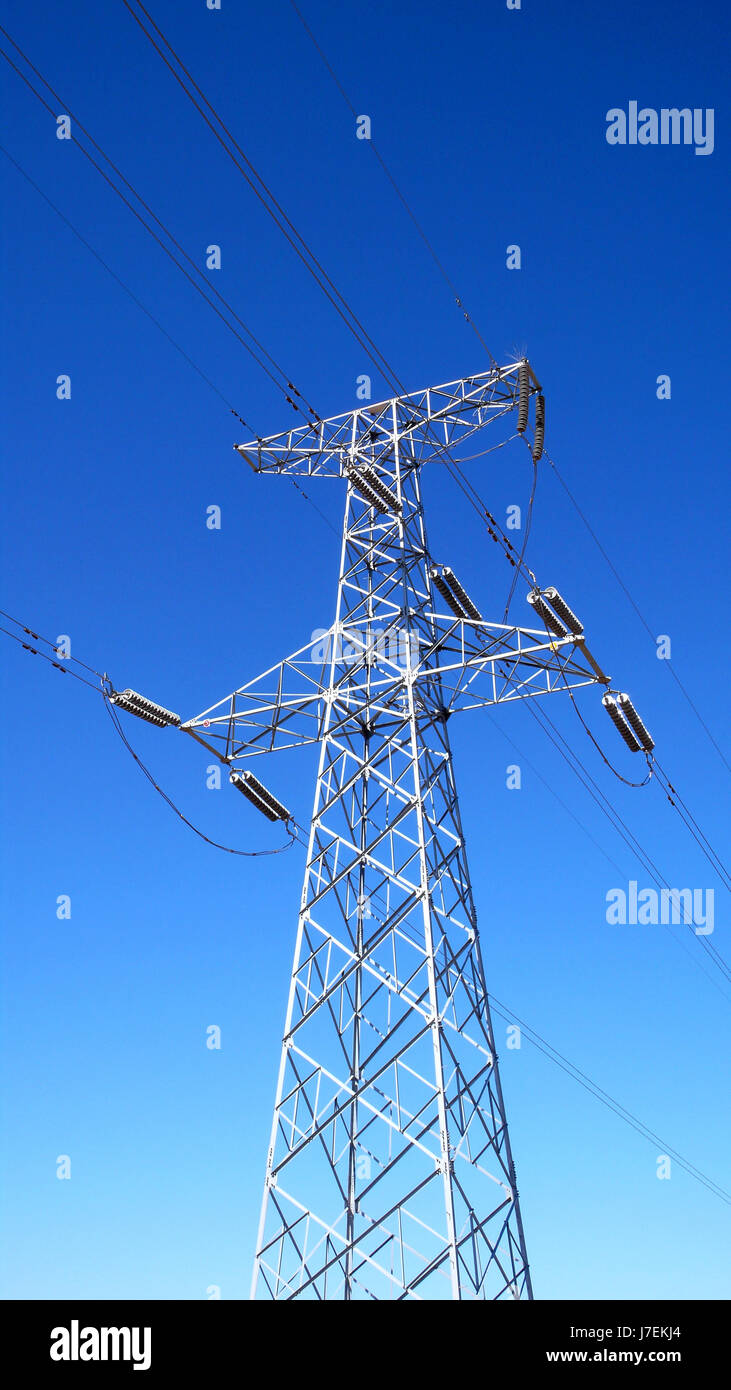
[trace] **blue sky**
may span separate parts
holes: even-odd
[[[722,4],[656,3],[605,7],[464,0],[448,14],[432,0],[377,0],[368,7],[302,0],[302,9],[497,359],[527,351],[547,393],[547,447],[654,632],[671,636],[673,665],[726,754],[727,413],[724,404],[727,183]],[[199,842],[152,791],[118,741],[99,697],[6,642],[4,767],[6,1296],[202,1298],[213,1284],[229,1299],[247,1296],[304,857],[301,846],[275,859],[233,859]],[[243,431],[226,406],[10,163],[3,157],[6,489],[2,607],[53,639],[69,633],[74,655],[190,717],[303,643],[333,618],[339,539],[285,479],[254,477],[231,450]],[[727,1006],[689,932],[683,949],[660,927],[608,927],[606,891],[646,876],[523,708],[455,719],[453,745],[490,990],[699,1168],[727,1187]],[[151,1],[151,12],[409,389],[459,378],[489,365],[287,1],[270,4]],[[374,399],[390,394],[121,4],[8,4],[7,29],[194,259],[220,244],[223,268],[209,277],[324,416],[354,407],[356,377],[372,371]],[[520,1051],[499,1050],[536,1296],[717,1298],[727,1292],[727,1207],[677,1167],[659,1182],[654,1149],[525,1042]],[[4,63],[4,147],[234,407],[264,435],[286,428],[292,418],[283,398]],[[729,774],[544,460],[527,557],[544,585],[555,583],[583,619],[594,652],[643,713],[664,765],[717,849],[727,843]],[[728,897],[658,787],[628,790],[605,768],[565,700],[556,695],[548,711],[673,885],[716,889],[715,946],[729,956]],[[127,733],[170,795],[213,838],[244,848],[268,848],[280,838],[239,796],[205,788],[206,755],[178,736],[127,721]],[[430,543],[491,617],[500,618],[511,578],[453,484],[435,466],[423,477]],[[699,158],[691,147],[609,147],[605,112],[633,100],[645,106],[715,109],[715,152]],[[528,497],[526,452],[507,449],[466,466],[497,516]],[[302,822],[311,808],[315,755],[282,755],[272,782]],[[590,689],[581,710],[625,775],[637,773]],[[319,479],[306,489],[337,531],[341,523],[342,484]],[[523,765],[522,790],[506,790],[506,766]],[[207,1025],[222,1027],[221,1052],[205,1048]],[[56,920],[57,895],[71,895],[71,921]],[[71,1155],[71,1181],[56,1179],[57,1155]],[[222,507],[221,531],[205,528],[207,506]],[[508,245],[521,245],[522,269],[506,269]],[[56,399],[56,377],[71,376],[71,400]],[[671,400],[656,399],[658,375],[671,376]],[[514,613],[529,620],[519,586]]]

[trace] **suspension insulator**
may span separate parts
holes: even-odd
[[[519,364],[518,371],[519,400],[517,429],[520,434],[524,433],[528,422],[529,402],[529,371],[527,359],[523,359]]]
[[[627,694],[621,693],[618,697],[617,702],[625,718],[632,728],[644,750],[650,752],[655,746],[654,741],[648,731]]]
[[[180,716],[130,689],[120,692],[115,692],[110,699],[112,703],[122,709],[158,727],[163,727],[171,725],[180,726]]]
[[[554,587],[548,587],[543,592],[544,597],[572,633],[579,635],[585,631],[583,626],[573,611]]]
[[[460,582],[449,567],[444,567],[443,576],[457,601],[462,607],[467,616],[477,621],[482,621],[482,615],[468,595]]]
[[[400,511],[400,504],[396,495],[384,482],[378,473],[369,466],[363,466],[360,470],[360,477],[380,498],[390,511],[395,512]]]
[[[462,605],[452,592],[446,581],[438,569],[434,568],[430,571],[430,577],[434,586],[456,617],[463,619],[468,616]]]
[[[381,513],[391,512],[397,514],[401,512],[401,506],[396,496],[385,484],[376,472],[368,466],[359,469],[353,464],[346,470],[353,485],[371,506]]]
[[[278,800],[250,771],[239,772],[233,771],[230,774],[230,781],[247,799],[271,821],[282,820],[286,822],[290,819],[290,813]]]
[[[545,399],[542,394],[536,395],[535,410],[535,418],[534,439],[532,453],[533,461],[537,463],[543,452],[545,428]]]
[[[617,729],[630,750],[634,752],[640,751],[641,746],[630,727],[623,717],[613,696],[607,694],[602,697],[602,703]]]
[[[566,628],[544,601],[539,591],[533,591],[527,595],[527,601],[534,609],[550,632],[560,638],[565,638],[569,635]]]

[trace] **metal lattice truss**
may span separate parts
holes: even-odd
[[[406,631],[397,616],[388,626],[360,628],[344,622],[316,634],[308,645],[186,723],[183,727],[225,762],[320,741],[326,727],[333,738],[357,716],[367,695],[370,720],[377,720],[382,732],[398,730],[409,681],[417,710],[436,717],[593,684],[598,679],[582,638],[553,639],[534,629],[454,619],[436,611],[427,612],[434,629],[429,637]],[[339,654],[337,678],[330,685],[331,653]],[[435,705],[435,678],[439,678],[439,706]]]
[[[605,680],[579,636],[554,639],[544,631],[457,618],[440,603],[426,541],[417,465],[428,456],[427,424],[450,445],[515,405],[516,365],[321,423],[315,449],[304,429],[258,443],[254,459],[261,470],[349,473],[336,620],[297,652],[182,726],[227,764],[305,743],[319,743],[319,765],[273,1119],[252,1296],[265,1299],[488,1299],[532,1297],[529,1271],[448,736],[448,719],[455,713]],[[390,512],[371,504],[344,463],[363,453],[397,504]]]
[[[467,378],[363,407],[353,411],[260,440],[234,446],[255,471],[343,477],[348,463],[356,459],[378,468],[387,466],[393,479],[396,473],[393,462],[400,456],[402,464],[419,465],[436,454],[456,447],[466,438],[515,407],[518,401],[520,361]],[[529,390],[532,395],[541,388],[529,368]]]

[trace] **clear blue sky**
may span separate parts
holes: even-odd
[[[535,4],[512,13],[498,0],[375,0],[369,6],[302,0],[302,8],[497,358],[527,350],[547,393],[547,445],[654,632],[671,636],[674,666],[727,755],[727,351],[727,8],[721,3]],[[247,861],[210,850],[173,816],[121,747],[98,697],[4,641],[6,1296],[202,1298],[213,1284],[229,1299],[247,1295],[305,852]],[[2,155],[6,413],[3,606],[52,638],[69,633],[75,655],[189,717],[300,645],[333,618],[338,539],[286,480],[254,477],[231,451],[243,431],[222,402]],[[609,888],[648,879],[523,708],[454,720],[455,758],[490,990],[696,1165],[727,1187],[728,1002],[700,968],[707,958],[688,932],[685,951],[660,927],[608,927],[604,899]],[[487,361],[288,4],[150,0],[151,11],[410,390],[484,369]],[[13,3],[5,24],[36,65],[198,262],[219,243],[223,268],[210,277],[324,416],[354,407],[356,377],[371,367],[120,3]],[[657,1149],[614,1117],[528,1044],[499,1051],[537,1297],[717,1297],[727,1293],[728,1208],[676,1166],[668,1182],[656,1178]],[[4,146],[225,396],[264,435],[288,427],[283,399],[4,63]],[[593,649],[651,726],[661,760],[717,848],[727,843],[729,775],[546,464],[542,466],[528,559],[544,584],[556,583],[583,619]],[[673,885],[716,889],[716,947],[730,954],[728,897],[657,786],[631,792],[603,767],[563,696],[548,710]],[[240,847],[270,847],[280,836],[229,789],[206,790],[207,755],[182,737],[127,720],[127,732],[170,794],[212,837]],[[500,619],[510,577],[458,492],[435,467],[424,480],[432,552],[453,566],[487,615]],[[628,105],[715,108],[715,153],[699,158],[691,147],[610,147],[605,140],[606,111]],[[497,514],[528,496],[526,452],[507,450],[467,465]],[[269,778],[302,822],[310,812],[315,754],[281,755]],[[581,708],[626,775],[637,773],[590,689]],[[341,522],[342,484],[321,480],[307,488],[337,529]],[[506,766],[522,764],[522,790],[506,790]],[[506,270],[506,246],[522,246],[522,270]],[[71,895],[71,921],[56,920],[57,895]],[[221,1052],[206,1050],[208,1024],[222,1028]],[[57,1155],[71,1156],[71,1181],[56,1179]],[[71,400],[56,400],[56,378],[71,375]],[[222,507],[221,531],[205,528],[209,505]],[[671,375],[671,400],[656,399],[658,375]]]

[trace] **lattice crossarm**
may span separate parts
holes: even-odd
[[[415,691],[439,679],[444,714],[493,705],[517,699],[576,689],[597,683],[607,688],[609,679],[596,662],[581,636],[570,635],[560,639],[532,629],[469,621],[456,621],[451,624],[447,634],[420,668],[415,677]]]
[[[456,446],[497,417],[518,407],[520,362],[515,362],[460,380],[406,394],[330,418],[295,427],[286,432],[236,445],[235,449],[255,472],[317,476],[344,477],[351,463],[379,467],[391,460],[398,443],[402,464],[411,461],[415,466]],[[528,368],[527,397],[540,392],[539,383]]]
[[[207,709],[183,723],[182,729],[225,761],[320,741],[324,706],[323,693],[330,683],[330,670],[328,634],[317,633],[308,644]]]

